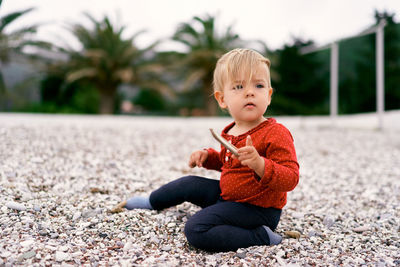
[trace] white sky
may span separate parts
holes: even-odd
[[[263,40],[272,49],[276,49],[291,41],[293,36],[310,39],[321,45],[325,44],[339,38],[347,37],[359,33],[374,23],[374,10],[385,11],[396,14],[395,21],[399,23],[400,9],[400,0],[248,0],[244,1],[232,0],[86,0],[4,0],[0,12],[0,16],[16,11],[31,7],[36,7],[34,11],[18,19],[9,30],[28,25],[40,23],[44,25],[39,28],[38,37],[43,40],[50,41],[59,44],[67,41],[75,48],[77,44],[65,27],[69,23],[82,23],[86,25],[91,25],[82,13],[86,11],[97,19],[101,19],[104,15],[108,15],[112,21],[126,26],[127,37],[143,29],[148,30],[136,39],[138,47],[143,47],[160,38],[168,38],[175,32],[179,23],[184,22],[189,22],[193,16],[202,16],[206,14],[217,15],[217,27],[221,32],[226,26],[233,25],[233,31],[245,40]],[[167,42],[160,49],[174,49],[173,44]]]

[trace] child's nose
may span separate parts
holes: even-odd
[[[246,96],[249,96],[254,95],[254,91],[252,87],[250,86],[246,86],[245,90]]]

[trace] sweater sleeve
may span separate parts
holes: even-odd
[[[209,149],[206,149],[208,153],[208,157],[206,161],[203,163],[203,167],[207,169],[221,171],[223,164],[221,161],[220,157],[220,153],[215,150],[211,148],[207,148]]]
[[[268,135],[267,146],[266,151],[264,175],[259,182],[275,191],[286,192],[293,190],[299,182],[299,167],[293,142],[293,138],[289,131],[283,125],[277,124]]]

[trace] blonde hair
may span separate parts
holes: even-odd
[[[267,67],[267,71],[268,75],[267,80],[267,87],[271,89],[270,72],[270,60],[266,58],[259,53],[255,51],[248,49],[241,48],[237,48],[228,52],[221,57],[217,62],[216,67],[214,71],[214,75],[213,84],[214,92],[218,91],[223,92],[224,83],[229,80],[232,81],[242,73],[247,74],[248,79],[250,80],[253,74],[253,70],[257,65],[261,63],[265,63]]]

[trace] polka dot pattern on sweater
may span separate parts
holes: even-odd
[[[293,190],[299,182],[299,164],[298,164],[292,136],[288,129],[281,124],[277,123],[275,119],[270,118],[247,132],[238,136],[233,136],[226,133],[234,126],[234,122],[228,125],[222,132],[222,136],[228,140],[234,145],[239,148],[245,146],[246,142],[246,137],[250,135],[256,149],[265,162],[264,176],[260,177],[250,168],[242,165],[237,159],[232,158],[230,153],[225,147],[221,146],[221,151],[219,152],[213,149],[208,149],[209,155],[208,159],[203,166],[207,168],[221,171],[220,185],[222,198],[229,201],[244,202],[263,207],[268,207],[283,208],[287,201],[287,192]]]

